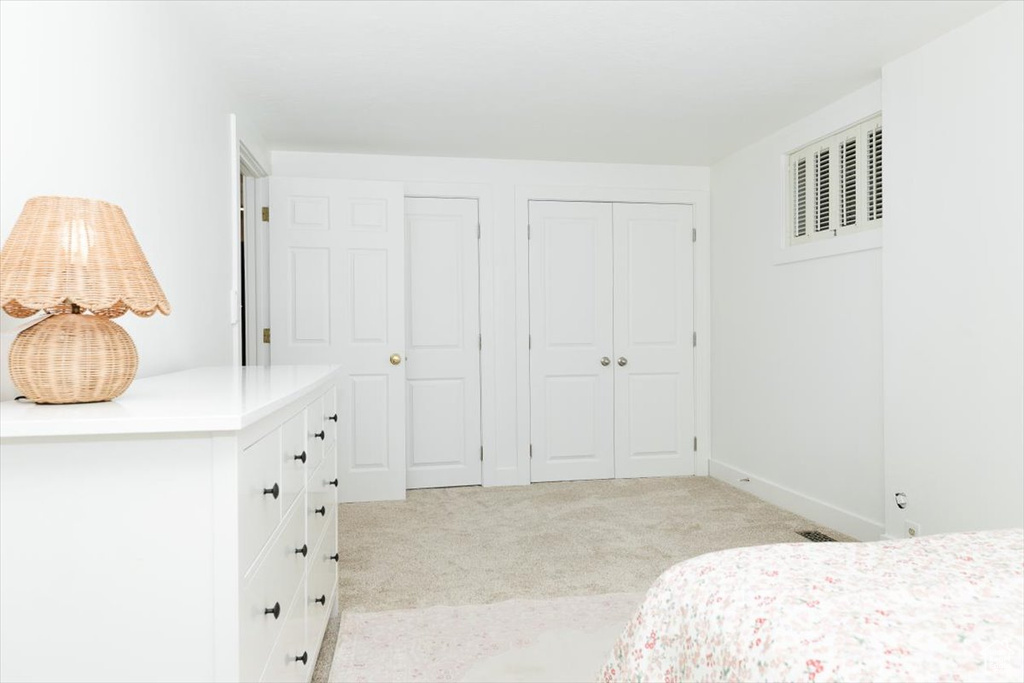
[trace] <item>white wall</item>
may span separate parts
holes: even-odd
[[[482,284],[481,307],[485,326],[489,315],[493,316],[493,353],[487,347],[486,330],[484,356],[486,378],[488,358],[493,362],[494,395],[484,397],[484,421],[495,424],[491,442],[485,432],[484,445],[490,455],[485,460],[485,481],[501,484],[529,483],[527,447],[528,417],[523,405],[529,394],[523,387],[525,364],[516,362],[520,334],[525,338],[524,300],[528,299],[524,233],[517,236],[517,190],[533,187],[632,189],[637,192],[661,190],[698,192],[706,204],[710,173],[706,167],[626,165],[341,154],[326,154],[275,151],[270,155],[275,175],[284,176],[398,181],[406,183],[407,191],[428,189],[427,194],[446,196],[452,193],[486,197],[481,203],[483,229],[493,235],[490,254],[482,254],[482,262],[493,261],[493,279]]]
[[[121,204],[172,306],[172,315],[141,319],[130,313],[118,320],[133,337],[140,355],[139,376],[199,365],[231,363],[234,330],[228,322],[234,245],[229,232],[235,215],[231,166],[234,146],[228,116],[239,108],[192,46],[187,28],[158,3],[4,2],[0,4],[0,210],[0,237],[7,237],[28,197],[45,194],[93,197]],[[6,365],[10,332],[19,322],[3,315],[2,398],[13,397]],[[244,115],[239,116],[239,129],[256,155],[267,156],[262,140]]]
[[[917,522],[925,533],[1024,525],[1024,212],[1021,207],[1024,176],[1024,3],[1008,2],[887,66],[883,70],[883,105],[885,120],[885,221],[882,269],[884,285],[886,532],[903,537],[905,520]],[[904,512],[895,507],[893,493],[906,491],[910,503]]]
[[[712,459],[710,474],[817,521],[859,538],[876,540],[883,529],[881,255],[878,248],[781,264],[796,251],[781,252],[786,153],[881,110],[880,84],[876,82],[736,153],[712,167]],[[835,243],[864,247],[878,244],[878,234],[836,238]],[[821,246],[798,247],[800,254],[821,254]]]

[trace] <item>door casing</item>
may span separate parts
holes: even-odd
[[[479,250],[480,234],[479,207],[476,199],[405,197],[406,252],[406,307],[407,485],[408,489],[482,484],[481,396],[480,357],[481,352]],[[455,304],[445,315],[415,309],[439,303]],[[450,292],[456,296],[454,301],[436,302]],[[438,318],[448,325],[437,326]],[[441,291],[430,291],[437,284]]]
[[[529,202],[530,220],[530,457],[531,481],[693,475],[696,448],[690,451],[690,439],[694,436],[693,371],[690,338],[693,329],[693,298],[692,205],[680,204],[547,201]]]

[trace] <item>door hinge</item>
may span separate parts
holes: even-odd
[[[692,346],[695,348],[697,345],[697,335],[695,331],[694,330],[692,337]]]
[[[532,225],[528,224],[527,229],[527,239],[530,240],[531,238],[531,226]]]
[[[271,333],[270,328],[263,328],[263,344],[270,344],[270,338]]]
[[[528,349],[532,349],[532,334],[530,335],[528,335]]]
[[[480,451],[480,457],[481,463],[484,459],[484,448],[481,444]]]
[[[482,350],[482,333],[480,334],[478,334],[478,348]]]
[[[481,235],[482,233],[481,229],[481,225],[479,222],[477,228],[478,228],[478,232],[477,236],[478,240],[481,239]]]
[[[270,214],[269,207],[262,207],[261,212],[262,221],[267,222],[270,220],[269,216]]]
[[[697,450],[697,438],[698,437],[694,436],[693,441],[693,451],[696,452]]]
[[[692,228],[692,242],[696,243],[697,239],[697,233],[696,228]]]
[[[533,457],[533,451],[532,442],[529,446],[529,456],[531,460]]]

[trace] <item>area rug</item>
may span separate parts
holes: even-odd
[[[617,638],[643,599],[641,592],[564,598],[541,600],[515,599],[494,604],[451,607],[443,606],[369,613],[343,613],[329,679],[333,683],[368,683],[398,681],[471,681],[479,683],[512,681],[559,682],[594,681]]]

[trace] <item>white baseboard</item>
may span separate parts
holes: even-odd
[[[831,528],[862,541],[875,541],[880,539],[884,532],[884,525],[766,480],[762,479],[712,459],[709,463],[710,476],[749,493],[761,499],[820,524]]]

